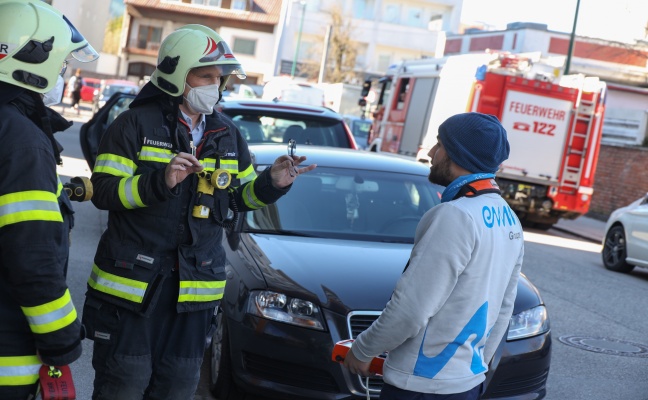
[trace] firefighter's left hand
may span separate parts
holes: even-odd
[[[308,172],[316,168],[316,164],[312,164],[306,167],[298,168],[298,166],[306,160],[306,156],[295,156],[283,155],[275,160],[270,172],[273,186],[280,189],[284,188],[292,184],[298,175]]]

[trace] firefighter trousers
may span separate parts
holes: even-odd
[[[95,372],[93,400],[160,400],[164,399],[183,400],[193,400],[198,383],[206,344],[206,339],[213,322],[213,308],[196,312],[180,313],[176,311],[179,288],[178,273],[174,273],[162,283],[163,289],[154,310],[148,318],[119,307],[87,297],[84,309],[84,322],[92,325],[89,330],[93,332],[94,349],[92,362]]]

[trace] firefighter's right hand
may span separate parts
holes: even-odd
[[[168,188],[173,189],[178,184],[191,174],[201,172],[203,167],[195,156],[188,153],[181,152],[171,159],[171,160],[167,166],[165,172],[165,181]]]

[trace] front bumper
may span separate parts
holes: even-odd
[[[341,365],[330,360],[334,343],[349,338],[346,316],[323,311],[329,331],[318,331],[269,320],[246,314],[240,322],[228,319],[229,338],[237,338],[231,343],[233,375],[237,385],[248,393],[278,398],[296,400],[300,398],[334,400],[367,398],[363,382],[357,375],[352,375]],[[546,384],[550,363],[551,337],[549,332],[539,336],[505,343],[500,351],[497,367],[481,399],[520,400],[543,399],[546,393]],[[371,398],[378,398],[383,379],[374,377],[369,382]]]

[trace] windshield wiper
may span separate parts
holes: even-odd
[[[285,236],[309,237],[318,237],[318,235],[308,234],[300,231],[282,230],[258,229],[249,229],[246,233],[252,233],[269,234]]]

